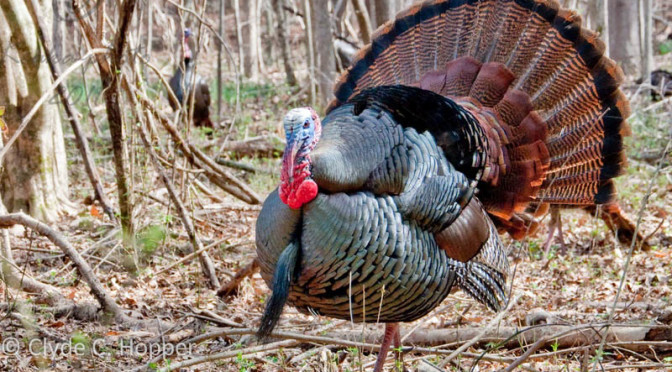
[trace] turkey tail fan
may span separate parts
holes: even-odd
[[[612,179],[620,174],[625,163],[622,138],[629,133],[625,120],[630,114],[629,103],[618,87],[624,78],[621,69],[604,54],[605,47],[595,33],[582,28],[580,17],[572,11],[561,9],[555,0],[431,0],[410,7],[382,26],[374,33],[371,44],[359,51],[348,70],[338,79],[329,112],[368,88],[387,85],[402,85],[418,87],[449,97],[473,113],[488,134],[490,156],[486,172],[479,180],[479,198],[500,228],[511,231],[508,226],[518,226],[516,236],[521,238],[519,222],[512,222],[531,205],[585,206],[611,203],[615,192]]]

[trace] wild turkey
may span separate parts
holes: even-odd
[[[654,99],[659,100],[663,97],[670,96],[672,95],[672,73],[665,70],[659,69],[651,73],[651,84],[654,88],[651,93]]]
[[[287,144],[282,162],[281,185],[267,197],[256,224],[256,244],[262,278],[273,288],[258,333],[263,339],[273,330],[287,301],[300,311],[355,321],[386,322],[386,332],[375,370],[381,370],[391,343],[400,344],[398,322],[412,321],[425,315],[446,298],[454,284],[495,311],[507,303],[506,281],[509,265],[497,233],[506,231],[519,240],[535,227],[534,211],[551,205],[577,206],[609,203],[615,192],[612,179],[620,173],[624,162],[621,137],[627,133],[628,101],[618,88],[623,72],[603,54],[604,46],[594,33],[580,28],[580,17],[548,0],[433,0],[410,7],[375,32],[372,44],[363,48],[336,84],[335,97],[322,121],[310,107],[290,110],[284,120]]]
[[[183,70],[179,65],[169,83],[169,84],[180,104],[184,104],[185,100],[185,91],[182,87],[187,87],[192,83],[194,67],[192,61],[192,54],[190,46],[190,41],[191,33],[190,29],[185,29],[184,34],[184,63],[185,71],[183,80]],[[196,75],[194,82],[195,91],[194,92],[194,98],[193,121],[195,126],[202,126],[210,128],[215,128],[209,117],[210,97],[210,91],[207,83],[201,76]],[[173,110],[177,110],[180,108],[170,100],[170,105]],[[186,97],[188,98],[190,93],[190,89],[186,89]]]

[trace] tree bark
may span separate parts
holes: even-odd
[[[605,54],[609,56],[609,43],[608,20],[608,4],[609,0],[593,0],[588,2],[588,16],[589,28],[598,33],[605,44],[606,48]]]
[[[368,44],[371,42],[372,26],[370,16],[367,9],[365,0],[352,0],[352,2],[356,17],[358,21],[363,44]]]
[[[315,69],[314,36],[312,25],[311,8],[312,5],[310,0],[303,0],[304,14],[304,19],[306,27],[306,36],[305,40],[307,48],[308,62],[309,82],[310,90],[309,88],[311,106],[315,106],[316,100],[316,90]]]
[[[105,212],[112,219],[114,219],[114,212],[105,194],[96,168],[92,158],[88,142],[81,128],[77,111],[69,100],[69,95],[66,83],[62,83],[57,86],[57,90],[67,117],[71,124],[78,148],[82,156],[86,172],[92,185],[95,197],[99,201]],[[59,60],[56,57],[56,51],[51,48],[49,40],[46,33],[47,28],[44,22],[44,16],[40,8],[37,0],[28,0],[27,4],[30,4],[30,9],[34,22],[37,27],[37,32],[54,80],[56,80],[60,77],[61,73]]]
[[[639,23],[638,1],[626,0],[610,0],[608,4],[609,20],[608,29],[609,27],[610,56],[620,64],[626,74],[640,74],[639,67],[641,60],[640,56]]]
[[[221,40],[217,40],[217,106],[217,121],[221,123],[222,105],[222,59],[223,45]],[[226,37],[223,25],[224,21],[226,4],[226,0],[219,0],[219,9],[218,30],[220,34],[224,38]]]
[[[332,89],[336,72],[335,69],[336,65],[333,40],[332,25],[329,8],[329,0],[312,0],[310,10],[313,31],[315,59],[315,74],[319,95],[319,99],[318,103],[319,107],[325,107],[333,97]]]
[[[641,0],[642,19],[643,23],[641,40],[642,44],[641,67],[642,68],[641,75],[643,82],[650,82],[651,76],[653,69],[653,20],[652,16],[653,0]]]
[[[63,58],[66,54],[65,48],[66,46],[66,33],[65,10],[66,5],[64,0],[52,0],[54,17],[53,22],[52,35],[53,55],[58,62],[63,61]]]
[[[48,104],[41,107],[29,125],[9,150],[4,159],[5,172],[0,177],[0,189],[5,205],[10,212],[23,210],[39,220],[48,221],[55,221],[66,208],[68,195],[68,181],[65,148],[59,113],[56,105]],[[16,81],[15,92],[4,91],[6,97],[16,96],[15,103],[9,102],[4,118],[8,125],[10,137],[17,128],[22,118],[51,86],[51,75],[48,65],[43,60],[34,25],[24,2],[17,0],[8,0],[0,2],[4,18],[0,23],[6,23],[11,31],[13,45],[16,50],[16,55],[10,57],[10,66],[5,67],[5,72],[11,71],[22,81]],[[9,35],[3,33],[2,42],[5,56],[9,51]],[[45,23],[51,26],[51,8],[45,12]],[[52,1],[42,0],[42,7],[50,6]]]
[[[123,119],[119,88],[122,65],[122,60],[127,34],[134,11],[136,0],[127,0],[121,4],[117,31],[112,42],[112,49],[110,58],[100,55],[96,56],[98,64],[112,141],[113,152],[119,202],[120,217],[125,247],[133,246],[133,240],[132,193],[127,179],[128,171],[128,150],[126,146],[126,131]],[[82,14],[80,0],[73,0],[73,7],[80,25],[90,45],[95,48],[103,47],[102,42],[103,20],[99,12],[96,32]]]
[[[289,36],[287,32],[287,18],[284,11],[285,0],[272,0],[275,13],[276,13],[278,25],[278,39],[280,43],[281,55],[283,60],[286,77],[286,81],[288,85],[293,86],[297,85],[297,81],[291,61],[290,47],[289,42]]]
[[[243,6],[241,10],[242,25],[241,29],[243,40],[244,66],[244,72],[245,76],[254,81],[259,80],[259,72],[260,68],[258,51],[259,35],[257,15],[257,0],[248,0],[243,2]]]
[[[376,21],[377,27],[379,27],[389,20],[393,18],[397,11],[397,2],[394,0],[376,0],[375,5],[375,11]]]

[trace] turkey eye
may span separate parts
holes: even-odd
[[[310,124],[309,125],[309,121],[305,121],[303,126],[304,128],[308,128]]]

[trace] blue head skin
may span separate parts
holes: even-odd
[[[321,122],[315,111],[311,108],[298,108],[290,111],[285,117],[283,122],[286,136],[287,144],[284,152],[281,177],[281,183],[279,193],[281,200],[291,208],[298,209],[303,205],[313,200],[317,196],[318,186],[312,179],[310,153],[315,147],[321,135]]]

